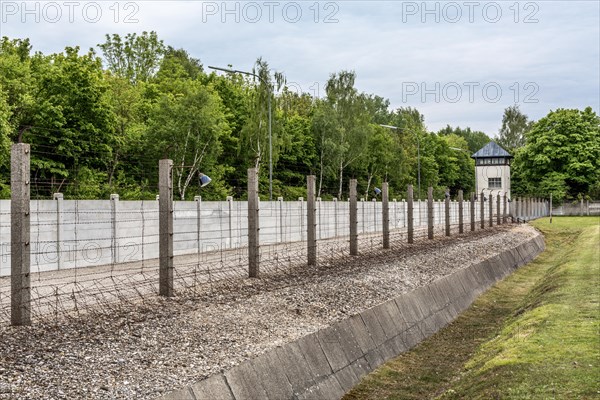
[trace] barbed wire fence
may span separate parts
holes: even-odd
[[[258,190],[258,172],[254,168],[248,171],[248,200],[204,201],[200,195],[192,201],[174,201],[173,196],[173,175],[176,168],[171,160],[159,160],[159,175],[148,182],[147,191],[159,193],[154,200],[123,201],[114,193],[109,200],[66,200],[62,193],[55,193],[52,199],[31,199],[30,145],[20,143],[13,145],[11,152],[11,200],[0,200],[1,261],[0,266],[0,324],[28,325],[37,320],[61,320],[65,318],[77,318],[84,314],[110,315],[131,305],[139,306],[156,297],[193,296],[211,296],[216,287],[243,290],[249,277],[256,283],[281,287],[293,285],[293,276],[299,271],[310,273],[311,268],[327,268],[359,256],[394,254],[400,251],[409,253],[412,245],[436,238],[484,230],[492,226],[549,215],[548,201],[540,199],[517,199],[511,202],[504,193],[472,195],[465,200],[461,191],[456,199],[434,199],[430,188],[427,200],[414,200],[412,186],[408,187],[406,199],[389,199],[387,182],[374,198],[358,197],[355,178],[350,180],[350,198],[324,201],[316,196],[314,176],[307,176],[307,199],[260,201]],[[37,180],[36,185],[50,184]]]

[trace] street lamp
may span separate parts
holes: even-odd
[[[421,174],[420,153],[420,143],[418,134],[414,133],[413,133],[415,136],[417,141],[418,163],[418,197],[420,200],[421,196]],[[401,129],[400,127],[382,124],[379,124],[380,126],[391,129],[399,130]]]
[[[268,100],[268,124],[269,146],[269,198],[272,202],[272,177],[273,173],[272,162],[272,123],[271,100],[271,93],[269,93]],[[247,75],[252,76],[258,78],[261,82],[270,87],[270,83],[266,81],[258,75],[254,73],[245,71],[229,69],[211,66],[208,66],[208,68],[215,70],[231,73],[238,73]]]

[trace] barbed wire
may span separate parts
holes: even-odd
[[[48,200],[31,201],[31,313],[33,320],[75,318],[85,313],[108,314],[128,305],[146,301],[157,296],[159,276],[158,246],[159,242],[159,213],[157,200],[123,201],[114,200],[59,200]],[[215,289],[230,286],[243,291],[248,263],[247,202],[231,200],[223,202],[205,201],[175,201],[173,207],[174,291],[179,295],[209,296]],[[259,202],[261,279],[267,284],[279,286],[294,285],[293,277],[299,269],[307,269],[307,201],[263,201]],[[349,253],[349,201],[316,201],[317,268],[327,268],[353,260]],[[382,258],[382,217],[382,201],[359,201],[357,212],[360,256]],[[10,251],[8,230],[11,226],[7,200],[0,201],[0,235],[3,239],[0,268],[0,322],[10,321]],[[409,251],[412,245],[407,245],[407,203],[393,200],[389,205],[390,247],[396,255]],[[417,200],[414,205],[414,235],[416,244],[427,240],[427,202]],[[434,237],[443,239],[445,232],[444,202],[434,203]],[[458,205],[454,201],[450,205],[451,235],[458,232]],[[470,201],[463,202],[463,231],[470,232]],[[480,228],[480,204],[475,202],[476,233],[484,230]],[[489,219],[489,207],[484,207],[484,219]]]

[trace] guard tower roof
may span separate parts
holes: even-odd
[[[479,158],[502,157],[508,158],[512,158],[514,157],[496,143],[493,141],[491,141],[478,151],[470,157],[475,159]]]

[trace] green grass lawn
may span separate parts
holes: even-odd
[[[534,261],[500,282],[483,295],[453,323],[412,350],[387,363],[363,379],[361,383],[345,396],[345,400],[372,399],[595,399],[600,397],[600,217],[554,217],[552,225],[547,218],[534,221],[533,225],[544,233],[547,249]]]

